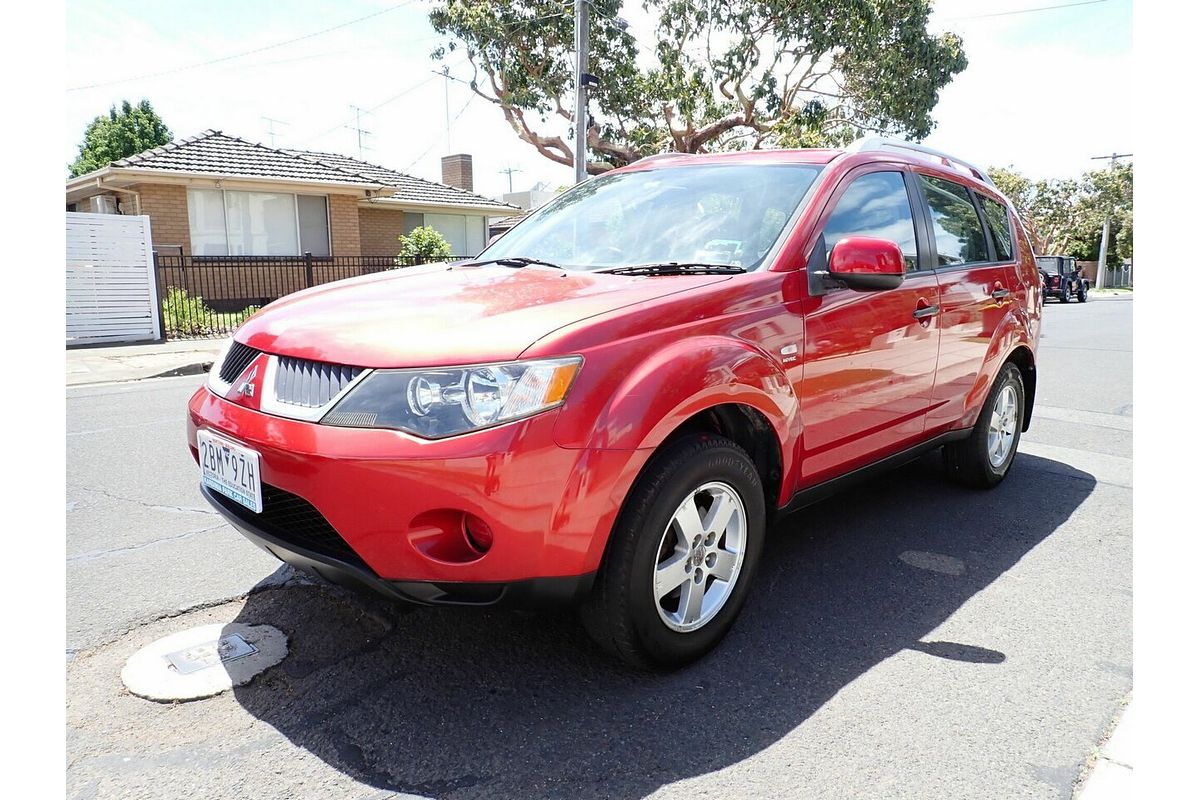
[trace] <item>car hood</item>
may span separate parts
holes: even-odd
[[[234,338],[261,351],[318,361],[374,368],[470,364],[514,359],[540,338],[565,325],[627,306],[729,279],[725,276],[675,276],[637,277],[565,271],[538,266],[519,268],[428,265],[335,282],[293,294],[269,305],[245,322]]]

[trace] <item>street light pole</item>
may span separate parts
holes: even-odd
[[[1110,231],[1110,212],[1106,208],[1106,215],[1103,228],[1096,274],[1096,289],[1104,289],[1106,273],[1106,263]],[[1115,168],[1118,158],[1132,157],[1132,154],[1118,154],[1114,152],[1110,155],[1094,157],[1090,160],[1110,160],[1110,169]]]
[[[576,184],[587,179],[587,89],[584,79],[588,66],[588,0],[574,0],[576,68],[575,79],[575,146],[574,163]]]

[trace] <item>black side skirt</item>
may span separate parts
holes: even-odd
[[[972,427],[948,432],[845,474],[813,486],[797,491],[785,506],[777,510],[777,515],[782,516],[818,502],[853,485],[917,459],[926,453],[948,443],[968,438],[972,434]]]

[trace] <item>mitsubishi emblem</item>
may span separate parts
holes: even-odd
[[[250,397],[255,396],[255,386],[254,381],[257,377],[258,367],[256,364],[245,380],[241,382],[235,390],[237,394]]]

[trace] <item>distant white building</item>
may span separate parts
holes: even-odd
[[[531,189],[519,192],[513,192],[505,193],[502,197],[502,202],[525,209],[522,213],[505,217],[492,217],[489,222],[489,236],[493,238],[504,233],[530,213],[560,194],[562,190],[553,190],[547,189],[545,183],[538,183]]]
[[[511,192],[503,195],[502,201],[508,204],[518,206],[523,209],[528,210],[538,209],[561,192],[547,189],[543,183],[539,183],[529,190],[518,192]]]

